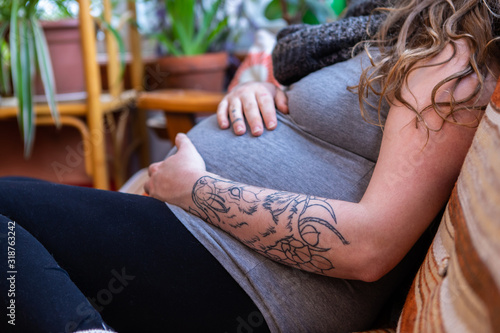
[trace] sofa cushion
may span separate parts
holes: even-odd
[[[500,150],[500,84],[499,84],[479,126],[446,209],[435,238],[421,267],[415,278],[401,315],[398,326],[398,332],[494,332],[500,330]]]

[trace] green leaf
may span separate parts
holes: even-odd
[[[21,19],[18,14],[21,13],[19,0],[13,0],[12,4],[10,22],[10,39],[11,61],[12,77],[14,85],[14,91],[18,104],[18,122],[21,134],[24,141],[24,149],[25,157],[29,156],[32,148],[35,129],[34,118],[34,107],[32,97],[32,85],[34,73],[34,65],[33,60],[36,55],[34,53],[35,46],[30,22],[23,16]]]
[[[202,24],[202,25],[199,30],[203,33],[205,34],[207,33],[215,18],[219,10],[219,8],[222,4],[222,0],[218,0],[214,2],[213,2],[211,6],[207,12],[202,6],[203,17]]]
[[[203,18],[203,22],[200,28],[195,40],[193,44],[196,45],[196,54],[200,54],[206,52],[210,45],[221,32],[228,24],[228,17],[226,16],[220,21],[216,25],[211,31],[211,27],[219,10],[219,8],[222,4],[222,0],[218,0],[213,3],[209,10],[204,13]]]
[[[23,94],[22,79],[22,65],[20,53],[19,19],[18,17],[19,5],[19,0],[13,0],[12,5],[11,11],[10,32],[10,41],[9,39],[11,54],[11,65],[13,85],[14,94],[15,94],[17,98],[19,111],[18,114],[18,121],[20,128],[21,133],[24,138],[24,127],[21,121],[22,117],[22,113],[24,109],[22,94]]]
[[[272,0],[268,5],[265,10],[264,14],[267,19],[271,20],[275,20],[281,18],[282,18],[283,14],[281,5],[279,0]]]
[[[304,14],[302,18],[302,22],[306,24],[315,25],[319,24],[320,22],[318,18],[311,10],[307,10]]]
[[[181,56],[183,53],[173,44],[171,40],[167,38],[167,36],[163,33],[159,33],[154,35],[160,43],[162,45],[166,48],[169,52],[170,53],[175,56]]]
[[[341,15],[344,10],[346,6],[346,0],[333,0],[331,7],[336,15],[337,15],[337,17]]]
[[[169,0],[168,3],[167,10],[170,14],[174,21],[174,25],[178,28],[182,30],[188,38],[192,37],[194,33],[195,21],[195,12],[196,0],[184,0],[180,1],[176,0]]]
[[[103,25],[104,29],[109,30],[115,39],[117,43],[119,51],[120,63],[120,71],[119,76],[116,81],[120,81],[123,77],[125,71],[126,65],[126,47],[123,39],[121,35],[118,30],[113,27],[112,25],[105,21],[103,17],[101,18],[101,22]]]
[[[192,44],[195,24],[195,0],[184,0],[180,1],[176,0],[166,0],[166,10],[172,24],[172,29],[173,37],[178,40],[180,46],[184,53],[189,54],[190,50],[193,46]]]
[[[0,91],[3,93],[8,95],[11,94],[11,90],[12,88],[10,82],[10,71],[8,63],[10,62],[9,55],[8,44],[5,40],[5,36],[7,29],[9,25],[9,22],[0,22]]]
[[[226,17],[226,18],[218,23],[216,27],[204,41],[204,43],[201,48],[204,50],[207,50],[209,46],[215,39],[222,30],[227,26],[228,22],[228,17]],[[199,53],[204,53],[202,52],[201,52]]]
[[[26,0],[23,6],[26,10],[24,18],[28,18],[35,15],[37,10],[38,0],[32,1],[28,0],[27,2]]]
[[[52,116],[57,126],[60,127],[59,115],[56,102],[55,81],[50,55],[46,39],[44,34],[35,17],[31,17],[32,34],[34,38],[35,53],[41,78],[44,86],[45,93]]]
[[[315,24],[319,24],[327,21],[330,19],[334,19],[336,16],[332,8],[324,3],[321,3],[315,0],[305,0],[306,6],[308,9],[304,15],[303,20],[304,23]]]
[[[67,6],[67,0],[52,0],[52,1],[57,7],[60,12],[60,16],[63,18],[66,18],[73,17],[72,13],[69,12]]]
[[[212,21],[216,14],[218,7],[216,7],[217,3],[218,2],[214,2],[212,7],[207,11],[202,7],[201,9],[203,14],[202,21],[199,27],[193,42],[196,46],[195,48],[198,50],[203,43],[203,39],[208,35],[210,26],[212,23]]]
[[[33,145],[34,134],[35,130],[34,118],[35,116],[32,96],[33,92],[32,85],[34,74],[33,57],[35,56],[34,51],[34,42],[29,20],[24,19],[20,21],[19,33],[20,45],[19,51],[20,61],[22,68],[21,78],[22,94],[18,93],[18,98],[22,98],[22,109],[19,110],[23,131],[25,155],[26,158],[30,156]]]
[[[188,54],[190,53],[189,51],[193,46],[191,43],[192,40],[188,33],[183,25],[176,25],[174,30],[176,38],[177,38],[180,44],[181,48],[184,52]]]

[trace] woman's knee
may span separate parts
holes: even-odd
[[[47,182],[47,181],[40,179],[31,177],[23,176],[0,176],[0,182]]]

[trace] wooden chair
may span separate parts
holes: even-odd
[[[100,71],[97,56],[95,22],[90,13],[90,0],[79,0],[79,18],[86,85],[86,98],[78,101],[58,102],[58,108],[62,125],[75,127],[81,133],[85,150],[85,161],[87,173],[92,177],[94,187],[102,189],[109,189],[110,185],[106,154],[106,143],[105,134],[110,131],[104,127],[105,119],[115,112],[133,104],[137,94],[142,88],[142,79],[143,71],[140,47],[140,37],[136,28],[131,24],[129,30],[130,35],[131,73],[132,90],[124,91],[123,84],[117,79],[120,75],[119,53],[117,43],[110,32],[106,31],[107,72],[109,91],[103,94]],[[125,178],[122,159],[120,155],[123,150],[125,134],[124,124],[117,124],[111,131],[113,139],[113,161],[116,186],[120,186]],[[48,105],[38,102],[35,106],[37,125],[53,125]],[[17,116],[17,105],[14,98],[3,99],[0,108],[0,119]],[[103,0],[105,21],[110,22],[112,9],[110,0]],[[128,9],[135,19],[135,3],[129,2]],[[127,147],[129,152],[140,144],[137,140]],[[145,132],[141,131],[139,136],[143,141],[146,136]],[[146,121],[142,119],[137,122]],[[148,157],[143,157],[144,161]]]
[[[194,126],[196,113],[215,113],[218,105],[225,94],[221,93],[197,90],[179,89],[167,89],[140,93],[137,99],[137,107],[140,109],[156,110],[163,111],[166,117],[166,124],[167,136],[170,141],[174,142],[175,136],[180,132],[186,133]]]

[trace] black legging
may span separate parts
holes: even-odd
[[[0,291],[4,300],[0,328],[1,333],[12,330],[13,326],[9,324],[10,302],[15,301],[15,326],[18,332],[62,332],[88,328],[102,328],[102,320],[118,332],[249,332],[269,331],[261,314],[250,298],[219,263],[183,226],[163,202],[148,197],[55,184],[31,179],[0,178],[0,264],[1,274]],[[15,250],[15,263],[8,260]]]

